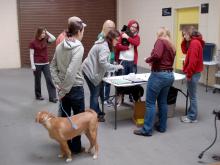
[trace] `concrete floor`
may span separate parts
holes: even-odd
[[[175,117],[168,119],[168,127],[167,132],[163,134],[154,131],[153,137],[142,137],[133,135],[133,131],[136,127],[131,120],[132,110],[126,110],[122,106],[119,112],[118,127],[117,131],[113,129],[114,111],[109,109],[106,110],[106,122],[99,125],[98,140],[100,148],[98,160],[93,160],[91,155],[84,153],[73,156],[73,161],[69,164],[80,165],[135,165],[139,164],[156,165],[189,165],[208,164],[214,162],[211,157],[215,154],[220,156],[220,140],[218,139],[215,145],[206,153],[200,162],[198,158],[199,153],[211,143],[214,137],[214,116],[212,112],[214,108],[219,107],[220,103],[220,93],[213,94],[211,88],[206,94],[204,85],[200,85],[198,90],[199,106],[199,122],[194,124],[187,124],[179,122],[179,117],[184,114],[185,98],[179,93],[178,97]],[[34,97],[33,88],[33,76],[30,69],[8,69],[4,70],[0,70],[0,126],[0,165],[31,165],[48,164],[54,165],[65,164],[64,160],[57,158],[59,151],[58,143],[50,139],[46,130],[39,124],[35,123],[35,116],[38,111],[45,109],[56,114],[58,108],[58,104],[50,103],[46,100],[42,101],[36,101]],[[86,106],[88,107],[89,99],[88,87],[85,85]],[[46,99],[48,97],[45,85],[45,81],[43,80],[43,95]],[[88,142],[84,135],[82,138],[83,145],[88,146]],[[177,83],[177,86],[185,90],[185,84]],[[219,120],[217,124],[219,127]]]

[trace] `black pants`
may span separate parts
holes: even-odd
[[[69,115],[67,116],[75,115],[79,113],[84,112],[85,107],[84,96],[84,91],[83,86],[78,86],[76,87],[72,87],[72,88],[69,93],[64,96],[61,101],[61,104],[63,109],[59,110],[61,111],[61,115],[62,117],[66,117],[66,113]],[[74,138],[73,139],[68,141],[68,145],[70,149],[73,153],[79,153],[81,150],[81,136],[78,136]],[[62,111],[64,110],[65,112]]]
[[[47,65],[36,65],[36,71],[34,71],[35,83],[35,95],[36,97],[40,97],[42,96],[41,93],[41,73],[43,72],[46,82],[49,98],[50,99],[56,98],[56,90],[54,85],[52,81],[49,65],[50,64],[45,64]]]

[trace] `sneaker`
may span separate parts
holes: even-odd
[[[104,101],[104,106],[105,104],[108,108],[109,107],[113,106],[113,103],[111,101],[107,100],[108,101]]]
[[[56,98],[51,98],[50,97],[49,102],[56,103],[57,103],[58,99]]]
[[[105,122],[105,119],[103,115],[98,115],[98,122]]]
[[[40,97],[36,97],[36,100],[40,100],[41,101],[45,99],[41,96]]]
[[[145,133],[140,129],[139,130],[135,130],[132,132],[136,135],[143,136],[152,136],[152,134],[150,133]]]
[[[159,125],[155,125],[154,127],[156,131],[160,132],[161,133],[165,133],[167,131],[165,130],[160,129]]]
[[[196,120],[192,120],[187,117],[187,116],[183,116],[180,118],[181,122],[188,123],[195,123],[199,121]]]

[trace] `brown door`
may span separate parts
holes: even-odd
[[[67,19],[71,16],[79,16],[87,25],[84,33],[84,37],[82,42],[85,48],[85,52],[84,56],[86,56],[93,43],[96,39],[98,34],[101,30],[103,23],[106,19],[110,19],[116,22],[116,0],[36,0],[17,0],[18,6],[19,28],[21,63],[22,68],[30,65],[29,54],[29,43],[34,36],[35,30],[38,26],[43,26],[47,28],[49,32],[51,32],[56,37],[66,28],[67,24]],[[48,52],[51,60],[53,56],[55,48],[55,42],[49,46]]]

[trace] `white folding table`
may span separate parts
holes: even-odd
[[[117,76],[107,77],[103,78],[103,81],[112,85],[115,87],[115,96],[116,98],[117,94],[117,87],[127,87],[144,84],[147,83],[148,79],[149,79],[150,73],[140,73],[142,74],[129,75]],[[174,75],[175,81],[179,81],[185,79],[185,75],[183,74],[175,73],[174,71]],[[114,102],[115,118],[115,127],[113,128],[117,129],[117,100],[115,97],[115,104]],[[184,95],[186,98],[186,110],[187,112],[188,98],[188,94],[186,94],[180,90]],[[104,104],[102,101],[102,110],[104,113]]]

